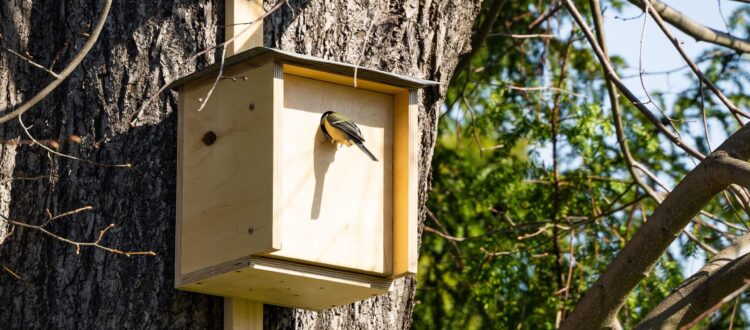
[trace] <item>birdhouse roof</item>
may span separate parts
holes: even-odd
[[[361,67],[350,64],[333,61],[311,56],[294,53],[266,47],[255,47],[225,59],[225,69],[237,64],[255,64],[259,65],[270,61],[274,61],[349,77],[354,77],[356,67],[357,79],[366,80],[408,89],[416,89],[438,85],[438,82],[427,80]],[[205,68],[183,77],[170,84],[170,89],[208,76],[218,72],[221,64],[215,63]]]

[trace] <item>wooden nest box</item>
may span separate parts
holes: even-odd
[[[416,90],[436,83],[363,68],[356,70],[353,66],[266,48],[257,47],[228,58],[220,79],[208,97],[220,68],[216,64],[177,81],[172,85],[179,88],[176,253],[175,285],[179,289],[227,297],[242,298],[290,307],[320,310],[350,303],[388,292],[394,278],[417,273],[417,197],[419,137]],[[380,161],[374,162],[356,147],[337,147],[325,139],[319,128],[321,115],[328,110],[343,114],[357,123],[365,139],[365,145]]]

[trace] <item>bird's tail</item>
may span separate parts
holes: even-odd
[[[355,144],[365,153],[374,161],[378,161],[378,159],[365,147],[363,143],[359,141],[355,141]]]

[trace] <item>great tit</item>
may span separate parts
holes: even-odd
[[[349,146],[355,144],[374,161],[379,161],[364,145],[363,142],[365,141],[360,130],[355,123],[345,116],[332,111],[327,111],[321,116],[320,123],[320,128],[325,137],[333,143]]]

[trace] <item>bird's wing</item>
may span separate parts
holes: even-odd
[[[349,135],[354,139],[364,142],[365,141],[360,130],[355,123],[350,120],[344,116],[337,114],[332,114],[328,116],[329,120],[329,124],[345,132]]]

